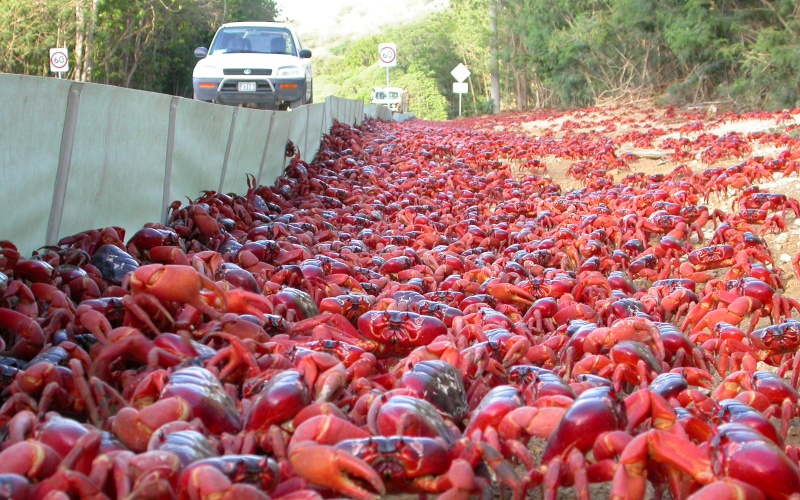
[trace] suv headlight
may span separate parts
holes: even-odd
[[[280,67],[277,71],[276,76],[287,77],[301,77],[304,73],[301,67],[297,66],[286,66]]]
[[[199,61],[196,66],[196,68],[200,69],[209,70],[216,70],[217,68],[216,64],[210,62],[204,61]]]
[[[193,71],[193,78],[212,78],[222,74],[216,65],[212,64],[205,63],[201,60],[195,67]]]

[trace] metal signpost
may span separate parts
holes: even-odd
[[[453,92],[459,94],[459,117],[462,113],[462,94],[468,93],[468,83],[464,82],[453,82]]]
[[[379,52],[379,66],[383,66],[386,67],[386,86],[390,88],[389,68],[397,65],[397,48],[395,43],[381,43],[378,48]]]
[[[471,73],[465,65],[460,63],[451,71],[451,75],[458,81],[453,84],[453,92],[459,94],[459,117],[462,113],[462,94],[468,93],[468,83],[463,81],[469,77]]]
[[[68,48],[50,48],[50,68],[51,72],[57,73],[59,79],[62,78],[62,73],[69,71],[69,67]]]

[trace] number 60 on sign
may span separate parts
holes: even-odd
[[[396,44],[392,43],[380,43],[379,46],[379,66],[392,67],[397,65],[397,48]]]
[[[51,72],[58,73],[69,72],[69,66],[68,49],[64,48],[50,48],[50,68]]]

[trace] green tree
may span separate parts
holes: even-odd
[[[0,5],[0,71],[36,75],[49,75],[49,47],[66,47],[71,50],[70,77],[76,80],[91,81],[187,96],[191,96],[191,72],[195,62],[192,54],[195,47],[208,44],[214,32],[224,19],[272,21],[279,12],[274,0],[1,0]]]
[[[346,42],[332,49],[330,57],[315,59],[315,94],[368,99],[371,88],[384,85],[386,71],[377,65],[377,45],[388,40],[398,45],[398,65],[390,70],[392,83],[410,87],[419,116],[433,118],[456,116],[458,99],[452,92],[451,70],[461,62],[472,72],[464,102],[464,114],[484,113],[492,107],[489,6],[497,6],[497,49],[502,109],[572,107],[642,98],[657,98],[670,105],[715,100],[732,102],[741,108],[780,108],[800,106],[800,3],[796,0],[451,0],[449,9],[411,25],[390,27],[378,34]],[[49,47],[70,48],[70,78],[190,96],[194,47],[207,45],[219,25],[226,21],[273,20],[279,12],[273,0],[0,0],[0,72],[49,75]]]
[[[227,5],[227,15],[223,22],[249,21],[258,22],[267,22],[274,21],[278,13],[278,8],[273,0],[224,0]]]
[[[446,119],[448,115],[448,102],[445,96],[451,93],[452,77],[449,73],[460,61],[449,32],[453,22],[447,15],[441,14],[411,25],[390,29],[381,34],[346,42],[332,49],[332,56],[330,60],[315,67],[315,87],[321,90],[323,95],[334,94],[342,97],[362,99],[368,102],[373,88],[386,85],[386,69],[378,64],[378,44],[389,41],[396,44],[398,48],[397,65],[389,70],[390,85],[405,87],[412,95],[410,110],[422,118],[438,120]]]
[[[728,77],[716,86],[717,95],[727,95],[745,108],[774,109],[800,107],[800,4],[794,0],[762,0],[757,2],[747,2],[748,8],[737,9],[732,16],[734,24],[732,30],[738,33],[735,49],[729,51],[734,69]]]
[[[412,69],[400,76],[392,83],[409,91],[409,110],[417,116],[430,120],[442,121],[448,119],[448,102],[439,90],[435,80],[418,71]]]
[[[49,48],[64,47],[74,36],[74,0],[1,0],[0,5],[0,71],[4,72],[46,76],[50,75],[49,56]]]
[[[214,32],[222,22],[248,20],[271,21],[277,13],[275,2],[270,0],[225,0],[221,2],[213,0],[105,0],[100,11],[96,39],[96,50],[101,61],[96,72],[96,80],[111,84],[142,89],[174,93],[191,97],[191,72],[195,62],[192,55],[195,47],[209,44]]]

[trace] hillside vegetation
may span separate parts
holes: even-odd
[[[409,26],[391,28],[379,35],[342,44],[319,70],[327,88],[344,97],[367,97],[371,86],[385,84],[385,71],[375,63],[378,42],[392,41],[398,45],[398,67],[391,70],[392,82],[405,85],[412,91],[412,110],[420,116],[436,119],[457,115],[458,98],[452,92],[451,70],[461,61],[471,69],[470,94],[464,97],[464,112],[469,115],[490,112],[491,58],[490,8],[493,2],[497,13],[497,70],[502,110],[546,108],[570,109],[611,102],[630,102],[649,98],[663,105],[682,105],[714,102],[719,106],[737,110],[773,110],[800,106],[800,3],[793,0],[604,0],[537,0],[515,1],[491,0],[451,0],[448,10]]]
[[[386,70],[377,65],[377,45],[386,41],[398,45],[398,66],[390,70],[391,84],[410,89],[412,111],[422,118],[440,120],[458,115],[458,97],[452,93],[452,68],[463,62],[472,72],[463,104],[464,115],[491,113],[494,104],[491,91],[492,73],[497,76],[502,110],[582,107],[609,102],[624,103],[650,98],[665,106],[713,102],[736,110],[793,108],[800,105],[800,4],[794,0],[451,0],[447,9],[405,26],[389,25],[379,33],[329,46],[315,61],[317,99],[330,95],[368,100],[371,88],[386,84]],[[267,0],[3,0],[0,4],[0,71],[48,76],[47,48],[67,45],[71,52],[71,78],[186,96],[191,96],[192,49],[208,43],[216,27],[224,20],[272,20],[279,14],[274,2]],[[491,12],[496,12],[496,30],[490,29]]]

